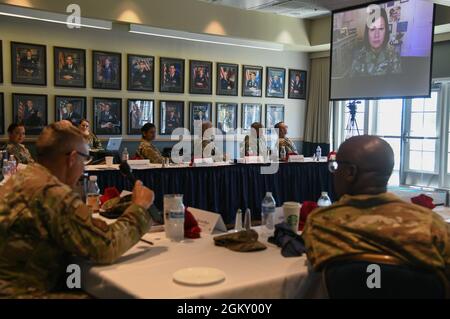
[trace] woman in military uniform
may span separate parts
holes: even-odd
[[[363,47],[357,52],[352,65],[351,76],[361,76],[382,75],[400,73],[401,71],[401,66],[399,54],[395,50],[389,43],[389,27],[387,15],[385,9],[380,9],[380,15],[369,27],[366,23]]]
[[[30,164],[34,162],[34,161],[28,149],[22,144],[25,138],[25,128],[22,124],[12,123],[8,128],[9,140],[6,149],[9,155],[14,155],[15,158],[18,164]]]
[[[86,142],[89,146],[90,150],[96,150],[103,149],[102,145],[100,141],[94,133],[90,131],[90,124],[88,120],[84,119],[83,118],[80,122],[79,127],[80,131],[82,132],[85,137]]]

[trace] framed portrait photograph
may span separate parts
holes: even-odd
[[[6,134],[5,133],[5,117],[4,100],[4,94],[2,93],[0,93],[0,135]]]
[[[86,51],[83,49],[79,49],[58,47],[54,47],[54,85],[57,87],[65,87],[86,88]]]
[[[160,92],[177,93],[184,93],[184,84],[185,64],[185,60],[183,59],[170,58],[160,57]]]
[[[122,131],[122,100],[119,98],[101,98],[93,97],[94,119],[94,134],[99,135],[121,135]]]
[[[212,122],[212,103],[210,102],[189,102],[190,116],[190,126],[191,134],[194,134],[195,130],[195,128],[197,125],[200,133],[201,131],[201,127],[203,123],[204,122],[208,122],[208,121]]]
[[[13,116],[14,122],[23,124],[25,128],[28,135],[39,135],[44,127],[48,124],[47,121],[47,95],[29,94],[21,94],[13,93],[12,97],[13,101]]]
[[[141,129],[144,124],[149,123],[154,124],[155,119],[154,116],[154,100],[138,99],[128,99],[127,107],[128,121],[128,127],[127,131],[128,135],[141,135]]]
[[[288,98],[293,99],[306,99],[307,79],[307,72],[302,70],[290,69],[289,70],[289,81],[288,94]]]
[[[242,96],[257,97],[262,97],[262,90],[263,72],[263,68],[258,66],[250,66],[244,65],[242,73]]]
[[[217,77],[216,82],[216,95],[237,96],[238,94],[238,88],[239,64],[217,63],[217,68],[216,73]]]
[[[160,127],[159,134],[162,135],[171,135],[174,130],[178,128],[184,128],[184,101],[160,101],[160,118],[159,129]]]
[[[0,40],[0,83],[3,83],[3,49],[2,40]]]
[[[15,42],[11,42],[11,67],[12,83],[16,84],[40,85],[44,87],[47,83],[46,62],[46,46],[42,45],[23,43]]]
[[[98,89],[121,90],[121,53],[98,51],[93,51],[93,88]]]
[[[285,69],[283,68],[267,67],[266,76],[267,76],[266,83],[266,97],[284,98],[285,94]]]
[[[139,91],[154,92],[154,57],[152,56],[136,55],[128,54],[127,58],[128,72],[128,90],[133,91]]]
[[[266,104],[266,128],[269,129],[273,128],[277,123],[286,121],[284,116],[285,114],[285,109],[284,105],[280,104]]]
[[[66,120],[70,121],[74,126],[78,126],[80,124],[81,120],[86,118],[86,97],[72,96],[55,96],[55,121]]]
[[[250,130],[251,124],[258,122],[262,123],[262,104],[256,103],[242,103],[241,108],[242,106],[241,126],[242,130],[246,131]]]
[[[190,65],[189,88],[189,92],[192,94],[205,94],[212,95],[212,62],[204,61],[190,60]]]
[[[237,115],[238,103],[216,103],[216,127],[222,134],[226,134],[231,132],[237,129],[237,121],[238,113]]]

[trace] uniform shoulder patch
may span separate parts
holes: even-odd
[[[99,229],[103,232],[107,232],[109,228],[107,224],[107,223],[102,220],[96,218],[92,218],[92,223],[95,227]]]
[[[88,219],[91,215],[91,211],[88,206],[87,206],[82,203],[75,208],[75,215],[80,219],[83,221],[87,221]]]

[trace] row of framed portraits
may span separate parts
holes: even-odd
[[[21,84],[47,86],[46,46],[27,43],[11,42],[11,80],[13,84]],[[54,86],[61,87],[86,88],[86,77],[87,73],[86,58],[86,50],[66,47],[54,47]],[[297,99],[306,99],[307,72],[303,70],[289,69],[287,81],[285,68],[266,67],[266,80],[265,97],[284,98],[286,87],[288,88],[288,98]],[[122,54],[116,52],[92,51],[92,83],[94,89],[122,90]],[[127,89],[131,91],[139,91],[154,92],[155,56],[127,54]],[[185,59],[160,57],[159,64],[159,91],[170,93],[184,93],[185,84]],[[189,60],[189,93],[212,95],[213,79],[213,62],[207,61]],[[239,88],[239,64],[216,62],[216,95],[238,96]],[[262,97],[263,87],[263,66],[242,65],[242,96],[251,97]],[[1,52],[2,44],[0,40],[0,83],[3,82],[1,60]]]
[[[48,123],[47,108],[47,95],[12,93],[12,107],[13,121],[17,123],[24,123],[27,135],[38,135]],[[122,135],[123,126],[122,115],[122,98],[111,98],[93,97],[93,132],[97,135]],[[141,135],[141,127],[146,123],[155,123],[155,101],[144,99],[127,99],[127,135]],[[185,101],[179,101],[159,100],[159,135],[171,135],[175,129],[187,127],[185,121]],[[74,96],[55,96],[55,121],[64,120],[69,120],[75,125],[79,124],[80,120],[87,117],[87,98]],[[228,134],[238,129],[238,103],[231,103],[215,102],[215,108],[216,119],[215,124],[217,129],[223,134]],[[212,116],[213,102],[189,102],[190,121],[189,125],[192,135],[194,130],[195,121],[204,122],[209,121],[214,123]],[[249,130],[252,123],[257,122],[262,123],[263,105],[259,103],[241,103],[241,129],[245,131]],[[284,120],[284,104],[266,104],[265,122],[267,128],[272,128],[275,124]],[[4,117],[5,111],[4,94],[0,92],[0,134],[5,134]]]

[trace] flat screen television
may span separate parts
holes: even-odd
[[[342,100],[423,97],[429,97],[431,93],[431,78],[435,7],[431,0],[398,0],[396,1],[380,1],[355,7],[334,11],[332,15],[332,30],[330,68],[330,100]]]

